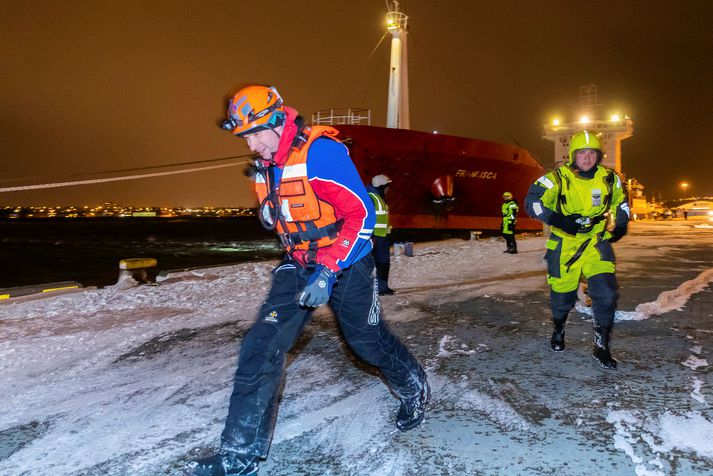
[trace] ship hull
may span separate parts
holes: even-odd
[[[545,172],[541,164],[524,148],[488,141],[415,131],[367,126],[353,126],[339,125],[340,136],[345,142],[364,182],[368,184],[374,175],[384,174],[392,179],[387,198],[390,211],[390,223],[394,228],[496,230],[500,228],[502,197],[504,192],[511,192],[521,206],[517,224],[517,230],[542,230],[542,223],[526,216],[522,205],[529,186]]]

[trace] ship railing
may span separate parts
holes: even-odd
[[[371,125],[371,111],[368,109],[346,108],[341,108],[337,109],[328,109],[318,111],[312,114],[312,124],[319,125]]]

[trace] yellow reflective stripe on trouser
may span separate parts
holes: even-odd
[[[578,288],[581,274],[586,278],[603,273],[615,273],[614,255],[609,241],[600,241],[594,235],[591,240],[578,259],[568,266],[566,264],[578,251],[582,243],[581,240],[563,238],[561,248],[557,244],[557,240],[549,239],[547,245],[548,250],[546,256],[548,263],[548,270],[547,281],[554,292],[563,293],[574,291]]]

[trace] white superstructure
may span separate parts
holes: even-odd
[[[598,134],[601,141],[604,156],[601,164],[620,173],[622,168],[621,155],[621,142],[633,135],[633,122],[630,117],[617,113],[611,113],[607,118],[602,115],[602,105],[597,103],[596,85],[589,85],[581,88],[580,97],[582,110],[580,116],[576,120],[566,121],[555,119],[551,122],[543,125],[543,138],[554,142],[555,147],[554,154],[554,167],[556,168],[567,162],[568,158],[569,139],[576,133],[585,130]]]

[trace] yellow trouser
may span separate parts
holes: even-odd
[[[603,273],[615,273],[615,259],[611,244],[606,240],[601,240],[601,234],[593,234],[586,238],[582,236],[570,238],[551,234],[546,244],[547,281],[553,291],[559,293],[565,293],[577,290],[582,273],[586,278]]]

